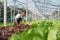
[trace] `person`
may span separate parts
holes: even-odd
[[[30,23],[27,21],[26,20],[26,16],[25,18],[26,14],[26,10],[23,10],[23,11],[15,16],[14,25],[18,25],[23,19],[25,23],[26,21],[26,25],[27,23],[30,27]]]

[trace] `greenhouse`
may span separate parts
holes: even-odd
[[[60,40],[60,0],[0,0],[0,40]]]

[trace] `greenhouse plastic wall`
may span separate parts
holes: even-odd
[[[7,15],[9,15],[9,17],[7,16],[8,19],[7,20],[12,22],[13,21],[13,15],[15,15],[18,13],[22,10],[19,10],[19,8],[23,8],[23,9],[29,10],[31,12],[27,13],[26,17],[27,17],[27,20],[29,20],[28,18],[30,17],[31,18],[31,21],[37,21],[37,20],[60,20],[60,5],[58,5],[50,0],[29,0],[28,1],[26,0],[25,2],[24,0],[12,0],[9,3],[7,2],[7,8],[8,9],[7,12],[8,14]],[[2,21],[3,17],[1,17],[3,14],[2,13],[3,8],[0,7],[1,10],[0,10],[0,18],[1,20],[0,21]],[[0,3],[2,3],[2,4],[0,4],[0,6],[3,6],[3,3],[1,2]],[[30,15],[29,17],[27,16],[28,14]],[[11,3],[11,2],[13,2]],[[15,7],[13,8],[13,7]],[[7,0],[8,1],[8,0]],[[11,4],[12,4],[12,5]],[[31,16],[31,17],[30,16]]]

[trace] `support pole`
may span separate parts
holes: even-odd
[[[18,12],[19,14],[19,9]]]
[[[0,8],[0,19],[1,17],[1,6]],[[0,22],[1,22],[1,21],[0,20]]]
[[[12,21],[12,7],[11,9],[11,23]]]
[[[28,0],[26,0],[26,21],[27,21],[28,9]]]
[[[7,0],[4,0],[4,26],[7,26]]]
[[[14,11],[13,18],[13,22],[14,24],[15,13],[15,9],[16,11],[15,6],[16,0],[12,0],[14,1]]]

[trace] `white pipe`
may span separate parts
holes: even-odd
[[[7,0],[4,0],[4,26],[7,26]]]

